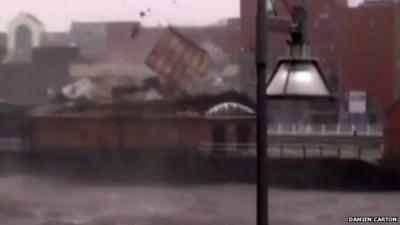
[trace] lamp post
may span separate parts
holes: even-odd
[[[304,39],[304,25],[307,15],[304,8],[300,6],[296,6],[292,8],[292,26],[290,30],[291,39],[288,43],[290,47],[290,57],[280,60],[276,68],[270,78],[267,85],[266,79],[267,65],[267,43],[269,24],[270,20],[266,11],[266,0],[257,0],[256,29],[256,53],[255,58],[257,74],[257,173],[257,225],[267,225],[269,216],[268,211],[268,174],[267,129],[268,118],[267,115],[267,98],[283,98],[288,99],[307,98],[331,98],[331,92],[323,75],[319,67],[317,59],[313,59],[307,56],[307,50]],[[278,25],[278,29],[284,28]]]
[[[257,0],[256,29],[256,55],[255,57],[257,73],[257,167],[257,216],[256,220],[258,225],[268,225],[268,184],[267,155],[267,120],[266,89],[267,56],[267,25],[266,0]]]

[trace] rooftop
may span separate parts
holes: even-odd
[[[232,103],[245,109],[249,116],[253,116],[255,103],[245,95],[234,92],[227,92],[222,94],[213,96],[211,95],[205,95],[197,97],[193,97],[187,96],[177,100],[173,101],[158,100],[146,102],[118,102],[107,104],[101,104],[85,101],[70,102],[46,105],[35,108],[30,113],[32,117],[91,117],[95,118],[114,117],[147,118],[202,118],[212,109],[215,115],[215,107],[224,103]],[[238,111],[236,106],[234,111],[239,116],[245,116],[244,111],[240,110]],[[234,116],[235,114],[228,113],[230,116]]]

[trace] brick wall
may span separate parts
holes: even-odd
[[[197,148],[202,143],[206,142],[211,143],[213,127],[217,124],[222,124],[227,128],[226,137],[227,142],[231,142],[235,143],[237,141],[236,132],[237,125],[242,124],[249,124],[250,128],[249,138],[251,142],[254,142],[256,136],[254,123],[246,119],[242,120],[214,120],[182,118],[172,119],[140,119],[93,118],[75,117],[34,117],[31,124],[30,135],[31,144],[33,149],[38,150],[48,149],[53,150],[66,149],[70,150],[77,149],[85,149],[91,151],[123,149],[135,149],[139,150],[146,149],[166,149],[187,147],[185,148]]]

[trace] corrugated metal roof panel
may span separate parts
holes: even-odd
[[[194,76],[205,74],[208,68],[209,60],[208,53],[192,41],[186,38],[176,31],[170,28],[164,34],[154,47],[153,50],[145,62],[151,69],[160,75],[162,75],[168,83],[175,85],[180,85],[180,80],[186,79],[190,79]]]

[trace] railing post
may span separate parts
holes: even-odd
[[[308,122],[306,130],[308,135],[309,134],[310,134],[312,130],[311,126]]]
[[[280,123],[278,123],[278,127],[277,130],[278,134],[281,134],[282,132],[282,124]]]
[[[367,126],[367,135],[370,135],[371,133],[371,127],[369,123]]]
[[[339,135],[340,133],[340,128],[341,128],[340,124],[337,124],[336,134]]]
[[[321,145],[319,148],[319,152],[320,158],[323,158],[323,148]]]
[[[293,124],[292,127],[292,132],[293,134],[296,133],[296,124]]]

